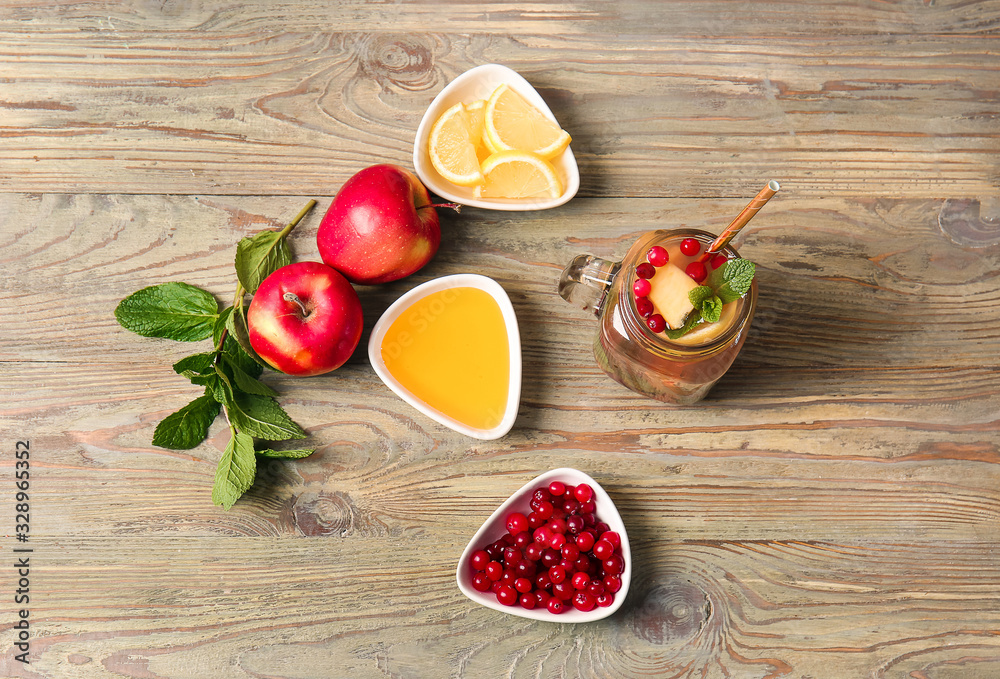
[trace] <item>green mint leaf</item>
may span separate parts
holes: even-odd
[[[303,449],[281,450],[266,449],[264,450],[258,450],[257,454],[265,457],[274,458],[299,459],[307,457],[316,451],[313,449]]]
[[[174,364],[173,368],[176,373],[190,379],[195,376],[207,374],[212,371],[212,366],[216,356],[216,352],[211,352],[199,353],[183,358]]]
[[[714,295],[708,299],[704,300],[698,309],[700,312],[703,320],[710,323],[714,323],[720,320],[722,311],[723,303],[718,296]]]
[[[228,510],[252,485],[256,472],[256,461],[253,438],[248,434],[241,432],[235,432],[222,457],[217,468],[212,493],[213,504],[219,505]]]
[[[683,326],[676,329],[667,328],[663,333],[670,339],[677,339],[688,333],[697,325],[701,322],[701,312],[696,308],[694,311],[690,312],[686,318]]]
[[[258,378],[263,372],[263,367],[249,354],[242,348],[237,339],[228,335],[223,345],[222,355],[234,364],[239,367],[252,378]]]
[[[273,389],[246,372],[241,366],[238,361],[229,355],[224,353],[223,358],[227,374],[231,376],[234,386],[245,393],[267,396],[276,396],[279,394]],[[251,365],[256,366],[251,360]]]
[[[238,243],[235,259],[235,269],[240,283],[248,293],[253,294],[264,279],[279,268],[292,262],[291,253],[285,239],[285,234],[271,231],[263,231],[252,237],[244,238]]]
[[[161,421],[156,428],[152,441],[153,445],[168,449],[181,450],[193,448],[200,444],[207,436],[209,427],[219,413],[221,407],[209,395],[203,395]]]
[[[715,294],[714,289],[706,285],[701,285],[690,290],[688,294],[689,300],[693,306],[697,309],[707,300],[711,299]]]
[[[236,392],[233,404],[228,411],[231,421],[239,430],[257,438],[274,441],[306,438],[306,433],[288,415],[272,397]]]
[[[245,314],[245,310],[241,307],[235,310],[228,318],[226,326],[229,336],[235,339],[244,356],[250,359],[257,364],[256,375],[250,370],[245,370],[250,374],[254,376],[260,376],[263,367],[270,367],[257,355],[249,341],[249,336]]]
[[[122,300],[115,310],[115,317],[123,327],[142,336],[164,338],[180,341],[198,341],[210,337],[219,311],[217,302],[210,293],[187,283],[172,282],[141,289]]]
[[[716,288],[716,293],[724,303],[732,302],[744,296],[751,286],[755,275],[755,265],[747,259],[733,259],[728,261],[716,271],[721,271],[722,281]]]
[[[230,316],[233,314],[234,308],[235,307],[229,306],[221,311],[213,327],[213,331],[212,335],[213,341],[213,346],[218,347],[222,337],[222,333],[226,331]]]

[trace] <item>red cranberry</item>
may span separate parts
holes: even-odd
[[[566,520],[568,532],[572,534],[577,534],[585,528],[585,519],[580,516],[568,516]]]
[[[546,606],[548,611],[553,614],[557,615],[563,613],[566,608],[565,604],[560,600],[552,596],[547,602]]]
[[[647,252],[646,256],[649,263],[656,267],[663,267],[669,260],[669,255],[667,250],[661,246],[657,245],[650,248]]]
[[[508,515],[506,522],[506,527],[509,533],[516,536],[519,533],[528,530],[529,527],[527,518],[523,513],[515,512]]]
[[[624,569],[624,561],[620,555],[615,554],[603,561],[604,572],[609,575],[620,575]]]
[[[681,241],[679,248],[682,253],[687,256],[695,256],[701,249],[701,244],[697,239],[691,238],[686,238]]]
[[[547,517],[543,517],[539,515],[537,511],[532,511],[528,516],[529,527],[532,531],[544,525],[547,521]]]
[[[603,583],[607,592],[616,593],[621,589],[622,585],[621,578],[616,575],[606,575],[603,580]]]
[[[726,255],[720,253],[714,255],[709,261],[710,266],[714,269],[718,268],[728,261]]]
[[[549,484],[548,489],[551,495],[557,497],[563,495],[565,491],[565,483],[558,481],[553,481]]]
[[[549,529],[554,533],[566,533],[568,528],[568,524],[564,519],[560,518],[553,518],[547,525]]]
[[[561,554],[562,558],[574,561],[579,557],[580,553],[579,547],[573,542],[569,542],[561,548]]]
[[[585,552],[589,551],[593,548],[595,541],[593,536],[589,531],[585,531],[576,536],[576,544],[581,552]]]
[[[541,589],[535,591],[533,593],[537,600],[538,606],[545,608],[551,596],[547,590]]]
[[[519,596],[516,590],[511,585],[501,585],[497,590],[496,595],[499,602],[507,606],[511,606],[517,603]]]
[[[594,495],[593,488],[587,484],[581,484],[576,487],[574,494],[575,498],[581,503],[585,503],[592,500]]]
[[[603,561],[609,558],[614,552],[614,546],[611,542],[604,540],[598,540],[594,545],[592,550],[595,557]]]
[[[531,580],[524,577],[520,577],[514,580],[513,586],[518,592],[525,593],[530,592],[533,588],[533,584]]]
[[[552,593],[553,597],[560,599],[564,601],[569,601],[574,595],[575,591],[569,581],[564,581],[552,585]]]
[[[604,585],[602,580],[591,580],[587,586],[587,592],[593,596],[597,597],[605,593],[606,589]]]
[[[608,530],[601,533],[600,538],[601,540],[605,540],[609,542],[616,548],[620,548],[621,544],[621,540],[620,535],[616,532]]]
[[[519,577],[534,577],[537,570],[536,562],[524,558],[514,566],[514,572]]]
[[[552,585],[551,580],[549,579],[547,571],[537,574],[535,578],[535,585],[536,589],[544,591],[550,589]]]
[[[533,542],[526,547],[525,548],[525,556],[532,561],[537,561],[542,558],[545,548],[541,543]]]
[[[597,605],[601,607],[608,607],[613,603],[615,599],[615,595],[609,592],[605,592],[605,593],[597,596],[596,601]]]
[[[662,315],[654,313],[646,319],[647,325],[652,332],[657,333],[663,332],[666,328],[666,322]]]
[[[561,556],[560,552],[551,548],[545,548],[542,554],[541,561],[542,567],[549,568],[559,563]]]
[[[550,547],[557,550],[561,549],[567,543],[567,539],[565,535],[561,533],[554,533],[550,541]]]
[[[646,297],[638,297],[635,299],[636,309],[637,313],[643,318],[647,318],[654,312],[654,304]]]
[[[567,576],[567,571],[559,565],[555,565],[549,569],[548,574],[549,580],[555,585],[563,582]]]
[[[507,566],[513,566],[524,559],[522,550],[514,546],[505,548],[504,553],[504,564]]]
[[[644,262],[637,265],[635,271],[637,277],[641,279],[651,279],[655,274],[655,268],[650,262]]]
[[[476,550],[471,557],[471,564],[474,569],[478,571],[484,571],[491,560],[489,554],[484,550]]]
[[[599,520],[594,526],[594,530],[596,535],[600,535],[610,530],[610,527],[605,523]]]
[[[594,609],[596,605],[595,599],[586,592],[580,591],[575,594],[572,601],[574,607],[579,610],[584,612],[588,612]]]
[[[536,490],[533,494],[532,499],[540,501],[549,501],[551,498],[551,494],[547,487],[541,487]]]
[[[539,502],[539,505],[535,512],[541,519],[546,520],[550,519],[553,515],[554,511],[554,507],[552,503],[547,501]]]
[[[552,533],[546,526],[542,526],[534,530],[533,538],[536,543],[540,543],[544,545],[548,545],[552,537]]]
[[[485,571],[490,580],[497,581],[501,579],[504,570],[501,564],[495,561],[490,561],[485,570]]]
[[[563,503],[562,507],[563,511],[567,514],[574,514],[578,511],[579,507],[579,502],[574,499],[566,499]]]
[[[516,534],[515,539],[514,546],[519,548],[523,550],[525,547],[533,541],[531,533],[526,530]]]
[[[578,514],[585,517],[588,515],[593,515],[596,509],[596,503],[592,500],[585,501],[581,501],[579,509]]]
[[[586,589],[590,583],[590,578],[588,574],[584,572],[576,572],[571,579],[571,583],[574,588],[578,590]]]
[[[514,581],[516,580],[516,576],[512,569],[505,569],[502,574],[500,581],[503,584],[509,585],[513,586]]]
[[[638,297],[646,297],[651,292],[652,286],[648,279],[639,278],[634,281],[632,289],[635,296]]]
[[[694,261],[687,265],[685,270],[686,274],[692,278],[695,282],[700,283],[707,277],[707,270],[704,264],[698,261]]]
[[[473,575],[472,582],[473,587],[476,591],[483,592],[489,591],[492,584],[492,582],[484,572],[478,572]]]
[[[521,607],[530,610],[535,608],[538,602],[537,597],[532,593],[525,593],[520,596],[519,601]]]

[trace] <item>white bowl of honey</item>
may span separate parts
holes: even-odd
[[[378,377],[396,394],[427,417],[456,431],[477,439],[490,440],[502,437],[513,427],[519,405],[521,378],[521,355],[517,320],[508,295],[494,279],[476,274],[457,274],[431,280],[405,293],[388,308],[374,326],[368,345],[369,360]]]

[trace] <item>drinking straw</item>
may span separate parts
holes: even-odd
[[[715,240],[699,260],[703,263],[729,243],[736,235],[756,214],[780,188],[779,182],[771,180],[747,205]]]

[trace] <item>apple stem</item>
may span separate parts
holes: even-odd
[[[283,296],[284,300],[295,303],[299,308],[301,312],[302,319],[304,320],[309,317],[309,313],[302,302],[298,296],[291,292],[286,292]]]
[[[436,208],[448,208],[453,209],[456,213],[460,213],[461,205],[456,203],[433,203],[417,209],[422,209],[427,207]]]

